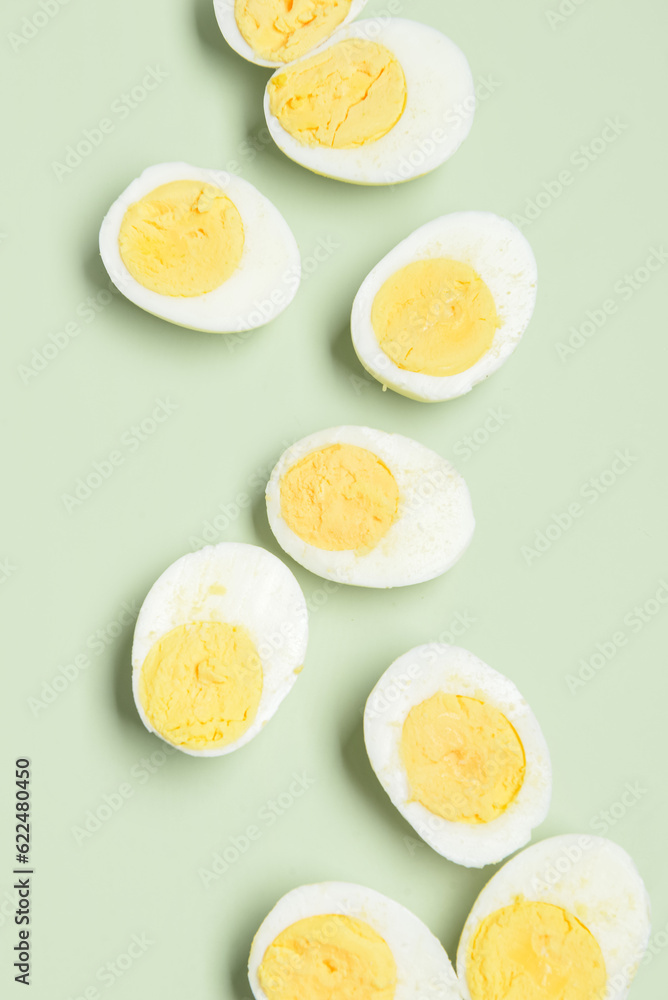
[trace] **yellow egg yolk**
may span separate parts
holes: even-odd
[[[258,974],[260,984],[269,1000],[378,1000],[393,1000],[398,975],[394,958],[386,941],[364,921],[341,915],[319,915],[300,920],[282,931],[265,952]]]
[[[467,977],[472,1000],[604,1000],[607,980],[604,958],[598,943],[592,934],[572,913],[555,905],[518,899],[512,905],[493,912],[481,922],[472,940],[468,954]]]
[[[416,261],[399,270],[387,280],[376,295],[372,306],[371,321],[376,338],[384,353],[401,369],[433,376],[448,376],[458,374],[472,367],[491,347],[499,322],[493,297],[487,285],[472,267],[465,263],[445,258],[431,258]]]
[[[473,698],[439,692],[410,710],[403,725],[400,750],[413,800],[419,802],[432,813],[446,820],[471,824],[487,823],[501,815],[519,792],[525,777],[525,756],[522,744],[513,726],[501,712],[484,702]]]
[[[235,0],[235,19],[240,32],[244,39],[257,55],[274,62],[289,62],[305,54],[330,36],[349,14],[352,0]]]
[[[127,209],[119,232],[119,251],[124,264],[134,279],[148,289],[162,295],[177,297],[196,297],[215,290],[235,272],[241,260],[244,246],[244,231],[241,217],[234,203],[218,187],[198,181],[180,180],[160,186]]]
[[[164,635],[153,645],[142,667],[139,689],[140,700],[149,722],[159,734],[174,745],[196,750],[204,750],[222,747],[239,739],[251,725],[256,715],[263,688],[263,670],[257,650],[247,630],[241,626],[212,621],[199,621],[178,626]]]
[[[268,86],[271,111],[286,131],[304,145],[339,149],[359,147],[382,138],[395,126],[405,110],[407,91],[403,69],[393,54],[380,44],[362,39],[348,39],[329,46],[322,52],[290,67],[273,77]]]
[[[303,540],[318,548],[330,551],[354,550],[361,553],[370,551],[386,534],[396,519],[399,503],[399,490],[394,476],[378,456],[364,448],[348,444],[335,444],[310,453],[290,468],[283,476],[280,483],[281,513],[288,526]]]

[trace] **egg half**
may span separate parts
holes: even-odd
[[[374,588],[388,588],[424,582],[445,573],[461,556],[471,541],[475,524],[468,488],[459,473],[444,458],[410,438],[365,427],[344,426],[317,432],[295,443],[283,453],[272,473],[266,492],[268,518],[272,530],[282,548],[301,565],[322,577],[341,583]]]
[[[271,202],[247,181],[223,171],[199,168],[183,163],[164,163],[147,168],[113,203],[102,224],[99,240],[101,258],[114,285],[132,302],[155,316],[184,327],[214,333],[243,332],[263,325],[279,315],[293,300],[301,281],[301,261],[296,241],[285,219]]]
[[[256,1000],[328,1000],[351,997],[367,1000],[461,1000],[458,982],[448,956],[439,941],[415,915],[398,903],[373,890],[354,884],[329,882],[298,887],[283,897],[265,919],[253,940],[249,961],[249,980]]]
[[[353,345],[361,363],[379,382],[401,394],[421,401],[436,402],[461,396],[498,369],[515,350],[533,315],[537,289],[537,265],[528,241],[510,221],[488,212],[468,211],[443,216],[419,228],[385,256],[365,279],[354,301],[351,323]]]
[[[228,44],[245,59],[262,66],[277,67],[303,56],[327,39],[337,29],[359,15],[368,0],[213,0],[216,18],[221,31]]]
[[[627,996],[629,986],[648,943],[650,931],[650,906],[645,886],[631,858],[621,847],[606,839],[583,835],[563,835],[537,843],[507,862],[482,890],[466,922],[458,947],[457,966],[465,1000],[622,1000]]]
[[[291,159],[313,172],[351,183],[371,185],[396,184],[430,172],[452,156],[471,130],[475,106],[474,84],[468,62],[457,46],[434,28],[411,20],[371,18],[342,27],[308,57],[296,60],[273,73],[265,92],[265,114],[269,130],[278,147]]]
[[[240,543],[221,543],[181,557],[159,577],[144,601],[137,620],[132,650],[133,690],[136,706],[146,728],[185,753],[201,756],[224,755],[248,743],[272,717],[295,682],[304,662],[308,635],[307,610],[304,596],[293,574],[277,557],[257,546]]]
[[[470,868],[496,863],[528,842],[533,828],[545,820],[551,797],[551,763],[548,749],[537,719],[513,683],[467,650],[437,642],[416,647],[397,659],[384,673],[368,699],[364,716],[365,741],[371,765],[394,805],[419,834],[435,851],[455,862]]]

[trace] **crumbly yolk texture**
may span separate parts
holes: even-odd
[[[272,78],[268,86],[271,111],[285,130],[303,145],[342,149],[359,147],[376,141],[388,133],[400,119],[406,106],[407,90],[403,69],[394,55],[383,45],[362,39],[349,39],[331,45],[322,52],[288,68]]]
[[[415,261],[399,270],[386,281],[377,294],[372,305],[371,321],[376,338],[383,351],[401,369],[434,376],[456,375],[472,367],[491,347],[496,331],[500,324],[492,294],[480,275],[466,263],[445,258],[429,258]]]
[[[555,905],[518,899],[512,905],[493,912],[481,922],[470,946],[467,969],[468,984],[473,1000],[604,1000],[607,978],[604,959],[600,946],[592,934],[572,913]]]
[[[385,940],[364,921],[341,915],[319,915],[298,921],[281,932],[266,951],[258,971],[260,984],[269,1000],[373,1000],[392,1000],[396,991],[397,971],[393,955]]]
[[[149,721],[158,733],[174,745],[199,750],[222,747],[239,739],[251,725],[257,713],[263,686],[263,673],[260,658],[251,637],[243,626],[211,621],[182,624],[162,636],[152,647],[142,667],[139,690],[140,700]]]
[[[353,550],[359,553],[368,552],[376,546],[389,530],[397,516],[400,496],[395,477],[378,456],[366,449],[348,444],[335,444],[310,453],[290,468],[283,476],[280,483],[281,513],[289,528],[308,544],[329,551]]]
[[[119,232],[119,250],[123,262],[134,279],[146,288],[159,294],[174,297],[196,297],[215,290],[235,272],[241,260],[245,240],[242,220],[237,208],[220,188],[199,181],[179,180],[160,186],[127,209]]]
[[[331,35],[350,13],[352,0],[235,0],[235,19],[240,32],[244,39],[257,55],[274,62],[289,62],[304,55]]]
[[[400,753],[406,772],[413,801],[417,801],[434,814],[449,821],[476,824],[487,823],[499,817],[513,800],[521,788],[525,774],[525,755],[523,746],[512,724],[499,710],[478,699],[440,692],[413,707],[407,715],[402,730]]]

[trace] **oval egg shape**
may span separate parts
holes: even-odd
[[[465,1000],[505,1000],[510,996],[525,996],[545,1000],[567,996],[569,1000],[623,1000],[648,945],[650,930],[649,896],[633,861],[621,847],[605,838],[576,834],[553,837],[531,846],[506,863],[482,889],[467,920],[458,947],[457,968]]]
[[[263,325],[279,315],[293,300],[301,281],[301,263],[297,243],[287,223],[272,203],[247,181],[226,172],[200,168],[183,163],[165,163],[147,168],[116,200],[103,220],[99,238],[100,254],[112,282],[126,298],[153,315],[186,328],[215,333],[245,332]]]
[[[182,556],[161,575],[147,595],[137,619],[132,650],[132,685],[136,707],[146,728],[185,753],[197,756],[220,756],[236,750],[251,740],[275,713],[302,670],[308,638],[308,615],[304,596],[293,574],[277,557],[257,546],[241,543],[222,543]]]
[[[248,966],[250,984],[255,1000],[284,1000],[288,997],[311,998],[315,984],[324,985],[323,997],[362,997],[377,1000],[413,1000],[421,996],[436,1000],[460,1000],[458,981],[445,949],[422,921],[400,904],[375,891],[359,885],[337,882],[299,886],[281,898],[259,927],[252,944]]]
[[[446,161],[459,147],[471,129],[475,106],[475,89],[468,62],[456,45],[434,28],[411,20],[371,18],[343,27],[308,57],[288,64],[273,75],[265,92],[265,115],[271,136],[282,151],[291,159],[315,173],[351,183],[367,185],[396,184],[426,174]]]
[[[412,439],[366,427],[343,426],[314,433],[289,447],[278,461],[267,486],[267,509],[270,526],[281,547],[302,566],[322,577],[340,583],[375,588],[386,588],[421,583],[445,573],[461,556],[471,541],[475,524],[468,487],[459,473],[442,457]]]
[[[365,279],[354,301],[351,320],[352,343],[362,365],[377,381],[401,394],[420,401],[437,402],[460,397],[498,369],[515,350],[533,315],[537,291],[537,265],[527,238],[509,221],[491,213],[472,211],[446,215],[422,226],[386,255]]]
[[[359,16],[368,0],[214,0],[214,10],[219,27],[229,46],[245,59],[258,65],[269,67],[278,67],[303,56],[324,42],[340,27]]]
[[[398,658],[382,676],[367,701],[364,717],[365,742],[371,765],[394,805],[415,830],[435,851],[458,864],[471,868],[498,862],[530,841],[532,829],[542,823],[548,812],[551,795],[551,766],[548,748],[536,718],[512,682],[463,648],[432,642],[415,648]]]

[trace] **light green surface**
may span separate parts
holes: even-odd
[[[450,34],[468,55],[476,78],[495,81],[460,152],[437,173],[397,189],[359,189],[310,175],[268,146],[252,160],[243,142],[262,127],[261,97],[268,72],[242,62],[221,40],[209,0],[72,1],[16,53],[7,38],[38,5],[10,0],[1,14],[5,107],[0,256],[3,276],[3,521],[0,556],[17,568],[0,586],[4,674],[0,901],[11,884],[13,821],[8,806],[14,757],[26,753],[34,760],[34,998],[68,1000],[93,987],[117,1000],[151,997],[248,998],[245,963],[253,932],[278,897],[301,882],[340,879],[363,882],[411,907],[453,951],[476,892],[492,872],[459,869],[417,842],[372,775],[362,744],[361,713],[367,694],[389,662],[412,646],[445,634],[456,616],[472,619],[459,641],[517,683],[544,727],[554,764],[554,804],[539,836],[601,828],[601,810],[614,810],[609,834],[634,856],[653,896],[655,932],[667,926],[665,631],[668,603],[638,629],[626,616],[668,580],[665,521],[665,266],[627,300],[614,286],[666,239],[666,152],[659,126],[665,111],[665,5],[657,0],[587,0],[553,28],[545,16],[558,2],[413,0],[403,11]],[[455,462],[470,483],[478,525],[472,548],[448,575],[424,586],[382,593],[340,588],[311,617],[311,639],[304,675],[265,732],[236,755],[207,761],[174,754],[143,784],[138,763],[164,745],[143,730],[131,702],[128,627],[50,706],[35,717],[28,704],[128,603],[136,606],[158,575],[259,470],[264,475],[288,441],[344,421],[414,436]],[[101,217],[120,191],[149,164],[178,158],[203,166],[240,168],[285,213],[307,258],[319,241],[337,245],[279,320],[238,344],[169,326],[116,297],[37,377],[24,384],[18,370],[106,284],[95,246]],[[567,167],[575,180],[526,230],[539,262],[539,304],[525,341],[503,369],[463,399],[430,407],[381,390],[355,363],[347,321],[354,292],[372,265],[418,225],[451,210],[481,208],[512,216]],[[118,446],[126,460],[92,497],[68,515],[60,496]],[[585,514],[530,567],[521,554],[538,530],[579,498]],[[254,541],[276,552],[259,492],[219,539]],[[220,879],[204,889],[197,872],[252,823],[263,835]],[[58,181],[51,166],[104,116],[115,128],[71,174]],[[72,830],[126,781],[135,793],[94,836],[78,846]],[[620,629],[628,641],[592,680],[572,694],[565,678]],[[561,361],[555,347],[612,297],[619,309],[572,357]],[[668,976],[664,937],[632,988],[632,1000],[655,1000]],[[136,452],[122,443],[125,432],[151,413],[157,399],[172,399],[179,408]],[[586,483],[610,466],[618,449],[632,453],[632,467],[593,504],[580,494]],[[124,121],[110,107],[141,80],[150,65],[168,76]],[[134,933],[154,942],[112,986],[95,978],[99,969],[126,950]],[[271,827],[258,814],[290,786],[294,772],[315,782]],[[576,151],[600,135],[608,117],[622,119],[624,132],[583,172]],[[1,995],[24,995],[11,981],[12,924],[5,918],[0,927]],[[500,408],[504,425],[473,455],[461,442]],[[320,601],[322,581],[293,565],[308,598]],[[641,787],[636,803],[619,807],[627,783]]]

